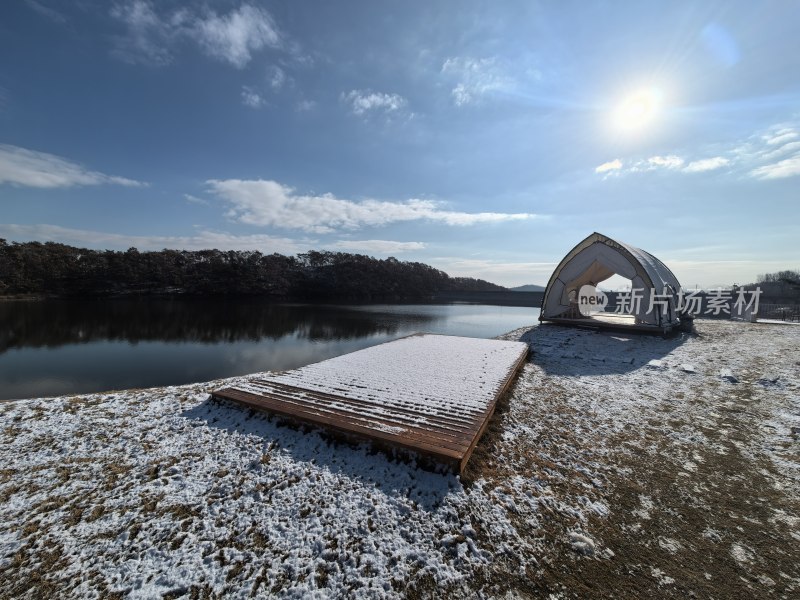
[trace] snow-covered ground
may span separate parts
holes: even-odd
[[[209,400],[209,390],[248,382],[245,377],[195,385],[0,403],[0,597],[222,597],[450,597],[550,595],[557,597],[689,596],[797,597],[800,582],[800,327],[698,320],[699,335],[669,339],[590,332],[543,325],[503,336],[531,343],[533,354],[475,453],[464,478],[421,470],[412,462],[391,459],[364,446],[335,443],[318,430],[288,427],[263,415]]]

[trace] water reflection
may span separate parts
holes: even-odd
[[[443,316],[412,310],[406,311],[399,320],[390,312],[382,316],[380,309],[374,312],[374,318],[365,318],[362,312],[345,307],[273,304],[251,299],[112,299],[108,300],[57,300],[0,302],[0,353],[12,348],[55,346],[103,340],[114,340],[135,343],[143,341],[189,341],[210,343],[246,340],[278,339],[291,334],[314,341],[363,337],[378,333],[387,334],[396,331],[400,324],[413,324],[424,330],[426,324]]]
[[[268,370],[290,369],[421,331],[478,337],[490,337],[535,322],[539,311],[529,308],[470,305],[406,305],[322,306],[269,304],[253,299],[115,299],[109,300],[76,301],[0,302],[0,399],[43,396],[188,383]]]

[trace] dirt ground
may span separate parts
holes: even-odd
[[[683,365],[669,354],[650,370],[655,378],[669,370],[673,378],[694,380],[671,391],[669,383],[654,389],[645,381],[585,364],[592,353],[601,353],[614,334],[558,331],[538,327],[522,336],[532,342],[534,354],[514,392],[501,409],[467,472],[468,480],[484,479],[501,485],[521,472],[539,474],[559,499],[589,497],[609,510],[589,513],[585,523],[570,511],[540,501],[541,516],[529,533],[538,538],[538,566],[515,578],[499,571],[493,574],[497,595],[593,598],[795,598],[800,596],[800,501],[797,471],[800,460],[800,327],[747,325],[700,320],[695,337],[667,344],[673,354],[688,348],[694,362],[703,357],[703,366]],[[632,406],[613,397],[615,389],[592,380],[618,377],[647,401]],[[538,342],[555,338],[566,348],[581,340],[578,353],[536,353]],[[529,436],[517,436],[510,445],[506,431],[536,423]],[[518,513],[518,528],[525,529],[526,513]],[[572,533],[581,530],[588,543]]]

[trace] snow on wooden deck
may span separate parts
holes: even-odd
[[[493,413],[497,400],[506,390],[527,356],[528,347],[526,343],[425,334],[412,336],[214,392],[215,397],[230,400],[280,415],[326,427],[335,431],[368,439],[381,445],[411,450],[462,471]]]

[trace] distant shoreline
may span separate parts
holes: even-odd
[[[261,300],[275,304],[296,303],[312,305],[341,305],[356,304],[363,305],[386,304],[440,304],[463,303],[540,308],[543,292],[487,291],[465,292],[440,292],[429,296],[414,298],[375,298],[368,301],[355,299],[326,299],[282,298],[269,295],[241,293],[233,294],[201,294],[164,292],[155,292],[100,294],[78,294],[48,295],[36,294],[4,295],[0,296],[0,302],[60,300],[92,300],[147,299],[200,299],[204,300],[221,299]]]

